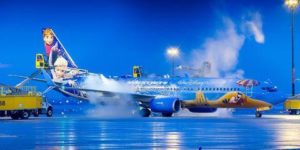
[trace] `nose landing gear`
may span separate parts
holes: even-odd
[[[261,118],[262,117],[262,113],[260,111],[256,111],[255,116],[257,118]]]

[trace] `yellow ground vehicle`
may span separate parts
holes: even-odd
[[[138,78],[142,77],[142,68],[139,66],[133,66],[133,76],[134,78]]]
[[[44,68],[42,69],[48,68],[48,65],[45,61],[44,55],[42,54],[36,54],[36,68],[39,69]]]
[[[287,99],[284,103],[284,107],[289,113],[290,114],[299,115],[300,113],[300,95],[298,99],[298,97],[294,97],[293,99]]]
[[[36,92],[36,88],[31,86],[25,86],[18,88],[13,87],[9,86],[0,86],[0,116],[4,117],[5,116],[9,116],[13,119],[28,119],[32,113],[34,116],[38,116],[38,114],[42,112],[44,103],[44,100],[40,93]],[[51,117],[52,115],[52,106],[46,109],[51,109]]]

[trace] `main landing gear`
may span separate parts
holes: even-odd
[[[162,113],[162,116],[165,117],[172,117],[173,113]]]
[[[139,112],[140,116],[145,117],[149,117],[151,115],[151,111],[147,108],[141,108]]]
[[[257,118],[261,118],[262,117],[262,113],[260,111],[256,111],[255,116]]]

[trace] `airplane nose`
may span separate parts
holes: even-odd
[[[272,104],[269,103],[264,101],[261,101],[258,103],[259,107],[257,107],[257,111],[271,110],[270,109],[272,108]]]

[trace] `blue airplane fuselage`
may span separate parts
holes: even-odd
[[[135,88],[135,91],[140,94],[151,95],[161,97],[176,97],[182,100],[195,100],[195,93],[199,91],[203,92],[206,98],[210,100],[215,100],[229,92],[236,91],[241,92],[250,97],[259,100],[265,101],[274,105],[283,102],[286,98],[284,94],[278,90],[276,86],[268,82],[260,82],[256,85],[249,86],[245,85],[241,85],[237,83],[241,79],[227,78],[185,78],[181,77],[169,78],[162,78],[157,77],[153,78],[137,78],[121,79],[119,80],[124,81]]]

